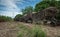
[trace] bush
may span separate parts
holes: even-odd
[[[12,21],[12,18],[7,16],[0,16],[0,22],[3,22]]]
[[[60,11],[57,15],[56,13],[56,19],[59,20],[60,20]]]
[[[32,31],[32,33],[33,37],[46,37],[46,35],[44,31],[42,31],[42,29],[38,27],[34,27]]]
[[[42,31],[42,29],[40,27],[36,26],[32,28],[31,29],[26,26],[22,26],[22,27],[20,25],[20,29],[22,28],[22,30],[20,30],[19,35],[18,33],[18,37],[46,37],[46,35],[44,31]]]
[[[17,14],[14,19],[14,21],[21,21],[21,19],[23,15],[19,14]]]

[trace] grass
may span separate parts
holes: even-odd
[[[2,31],[0,31],[1,35],[4,35],[4,36],[1,37],[6,37],[7,36],[7,37],[13,37],[14,36],[15,37],[16,36],[16,37],[46,37],[46,33],[47,33],[47,37],[57,37],[60,36],[60,26],[57,26],[57,27],[50,27],[50,26],[46,26],[46,25],[35,25],[35,24],[30,24],[28,23],[29,26],[28,27],[26,23],[22,23],[22,22],[2,22],[0,23],[0,28]],[[7,34],[4,35],[5,31]],[[8,32],[5,30],[8,29]],[[30,28],[29,26],[31,26]],[[18,34],[17,34],[18,31]],[[15,30],[15,29],[17,29]],[[12,33],[14,33],[12,34]],[[12,29],[12,30],[11,29]],[[11,30],[11,31],[10,31]],[[10,35],[10,36],[9,36]]]
[[[44,31],[42,31],[42,29],[40,27],[36,26],[37,27],[33,27],[32,31],[33,37],[46,37],[46,35]]]
[[[1,16],[0,14],[0,22],[5,22],[14,20],[10,17],[6,16]]]
[[[19,26],[20,30],[18,33],[18,37],[46,37],[46,34],[43,30],[42,32],[42,28],[40,26],[36,25],[31,28],[30,28],[27,26],[21,25]]]

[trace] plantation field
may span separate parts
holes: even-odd
[[[46,25],[42,25],[32,24],[28,23],[30,24],[26,23],[18,22],[0,22],[0,37],[33,37],[33,36],[36,37],[36,36],[33,35],[36,33],[33,31],[37,31],[40,32],[41,33],[40,36],[41,35],[45,35],[41,37],[45,37],[44,36],[47,37],[60,37],[60,26],[56,27],[51,27]],[[37,37],[39,37],[39,35],[38,35]],[[44,30],[44,34],[43,32]],[[39,30],[40,30],[41,31],[39,31]],[[47,35],[48,36],[46,36],[46,35]]]

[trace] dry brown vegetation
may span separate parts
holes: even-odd
[[[19,22],[0,22],[0,37],[17,37],[18,36],[18,32],[22,30],[18,27],[22,25],[26,26],[31,29],[31,28],[36,26],[35,24],[31,24]],[[43,28],[42,29],[47,35],[47,37],[60,37],[60,26],[56,27],[52,27],[44,25],[37,25],[37,27]]]

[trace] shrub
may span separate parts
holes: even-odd
[[[56,13],[56,19],[59,20],[60,20],[60,11],[57,15]]]
[[[21,21],[21,19],[23,15],[19,14],[17,14],[14,19],[14,21]]]
[[[46,37],[46,35],[44,31],[43,32],[41,28],[36,26],[36,28],[35,26],[32,30],[32,33],[33,37]]]
[[[12,21],[12,18],[7,16],[0,16],[0,22]]]
[[[19,35],[18,33],[18,37],[46,37],[46,35],[44,31],[42,31],[42,29],[40,27],[36,26],[32,28],[31,29],[26,26],[22,26],[22,27],[20,25],[20,29],[22,28],[22,30],[20,30]]]

